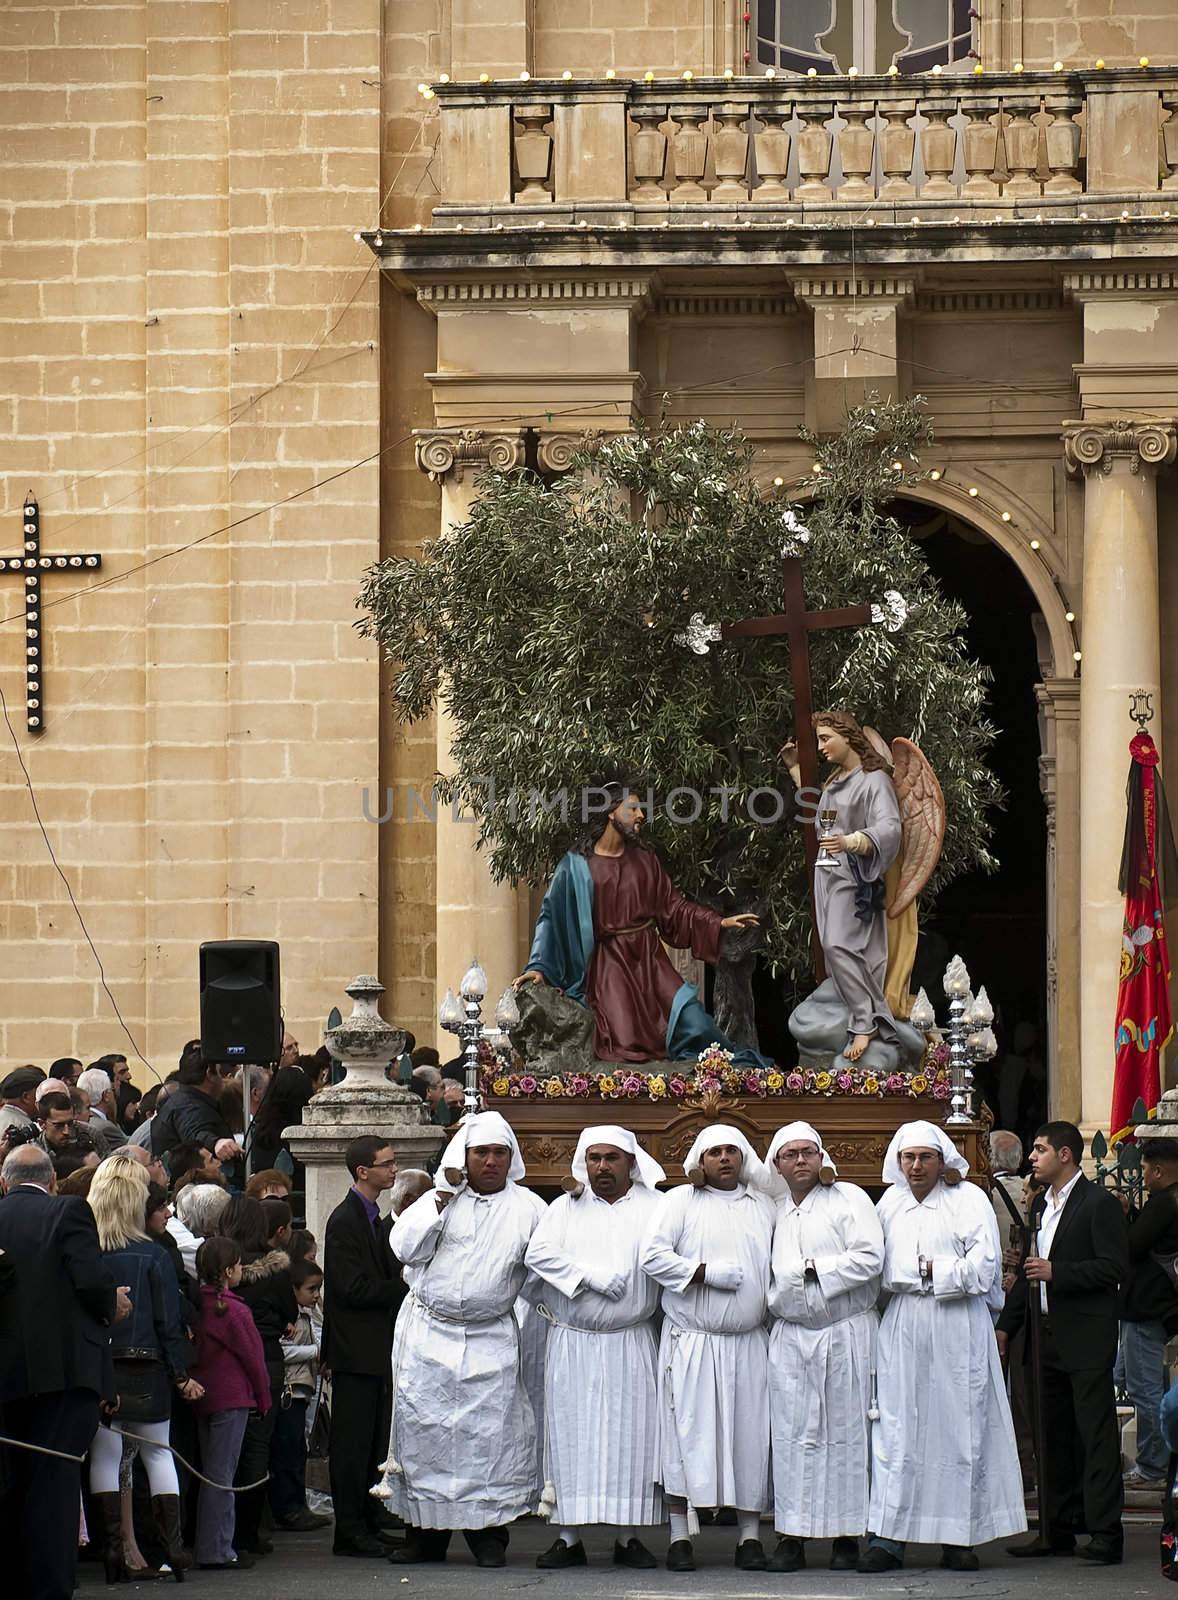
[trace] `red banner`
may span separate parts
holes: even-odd
[[[1151,737],[1142,731],[1132,739],[1125,852],[1122,861],[1121,886],[1125,901],[1115,1039],[1116,1060],[1110,1125],[1114,1139],[1132,1126],[1132,1110],[1139,1097],[1151,1111],[1160,1099],[1160,1056],[1174,1029],[1168,988],[1170,972],[1158,862],[1160,784],[1157,778],[1158,752]],[[1162,815],[1162,827],[1168,829],[1168,818]]]

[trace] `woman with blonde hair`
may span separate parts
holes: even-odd
[[[172,1388],[187,1400],[197,1399],[204,1391],[187,1377],[188,1354],[180,1323],[179,1293],[174,1271],[162,1248],[148,1238],[146,1220],[149,1181],[145,1167],[117,1152],[98,1165],[87,1199],[95,1218],[100,1244],[117,1284],[127,1286],[132,1304],[131,1315],[110,1328],[118,1410],[100,1425],[91,1447],[90,1487],[103,1516],[105,1535],[104,1562],[108,1584],[127,1577],[126,1549],[121,1526],[120,1478],[124,1431],[135,1435],[150,1487],[157,1526],[173,1574],[179,1582],[191,1561],[182,1549],[178,1478],[168,1445]]]

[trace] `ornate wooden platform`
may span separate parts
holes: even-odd
[[[646,1150],[662,1164],[673,1182],[683,1181],[682,1162],[700,1129],[713,1122],[727,1122],[742,1131],[762,1157],[775,1130],[793,1120],[808,1120],[820,1133],[841,1177],[878,1191],[884,1154],[896,1128],[905,1122],[923,1118],[943,1126],[944,1104],[898,1097],[801,1096],[757,1098],[707,1094],[668,1104],[639,1100],[564,1099],[548,1100],[486,1096],[486,1108],[500,1111],[515,1129],[526,1162],[528,1186],[539,1189],[555,1188],[569,1175],[571,1160],[582,1128],[609,1122],[632,1129]],[[971,1177],[989,1187],[988,1128],[977,1123],[946,1130],[970,1163]]]

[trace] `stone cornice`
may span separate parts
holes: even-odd
[[[435,483],[452,476],[455,482],[462,483],[466,469],[477,473],[487,467],[500,472],[524,465],[525,449],[523,433],[519,430],[492,431],[480,429],[434,429],[414,429],[416,465]]]
[[[440,308],[487,309],[501,310],[516,304],[528,306],[561,303],[609,305],[625,308],[644,307],[650,298],[651,280],[647,275],[618,275],[605,278],[589,276],[570,276],[554,278],[502,277],[493,276],[421,283],[416,290],[419,303],[436,313]]]
[[[911,306],[915,301],[918,275],[901,273],[865,273],[834,270],[829,272],[800,275],[790,279],[792,289],[797,301],[811,306],[822,303],[861,301],[879,302]]]
[[[1065,297],[1080,303],[1090,299],[1156,297],[1178,293],[1178,269],[1111,268],[1064,273],[1063,288]]]
[[[798,307],[792,296],[777,291],[750,287],[746,288],[685,289],[667,290],[655,303],[650,314],[655,318],[675,319],[693,318],[709,320],[732,318],[743,320],[758,317],[765,317],[774,320],[797,313]]]
[[[1178,455],[1178,428],[1173,418],[1144,421],[1118,419],[1105,422],[1083,421],[1065,422],[1062,436],[1066,466],[1071,476],[1094,472],[1111,473],[1117,458],[1126,461],[1132,474],[1144,469],[1158,470],[1172,463]]]

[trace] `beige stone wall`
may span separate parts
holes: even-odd
[[[116,6],[49,4],[9,9],[0,21],[0,146],[10,164],[0,185],[0,387],[6,436],[0,462],[1,549],[14,547],[26,489],[42,502],[45,549],[98,549],[114,585],[47,611],[47,730],[37,739],[24,733],[20,630],[9,621],[0,644],[0,677],[48,831],[134,1036],[164,1071],[196,1027],[196,943],[227,934],[281,939],[288,1017],[311,1046],[347,979],[376,962],[377,837],[361,816],[360,787],[378,780],[376,658],[351,630],[358,574],[379,552],[377,464],[308,490],[380,448],[378,284],[351,231],[375,216],[380,190],[381,0],[158,0]],[[95,1053],[123,1042],[61,883],[49,863],[6,731],[0,734],[0,1061]],[[52,578],[47,598],[69,593],[73,580]]]

